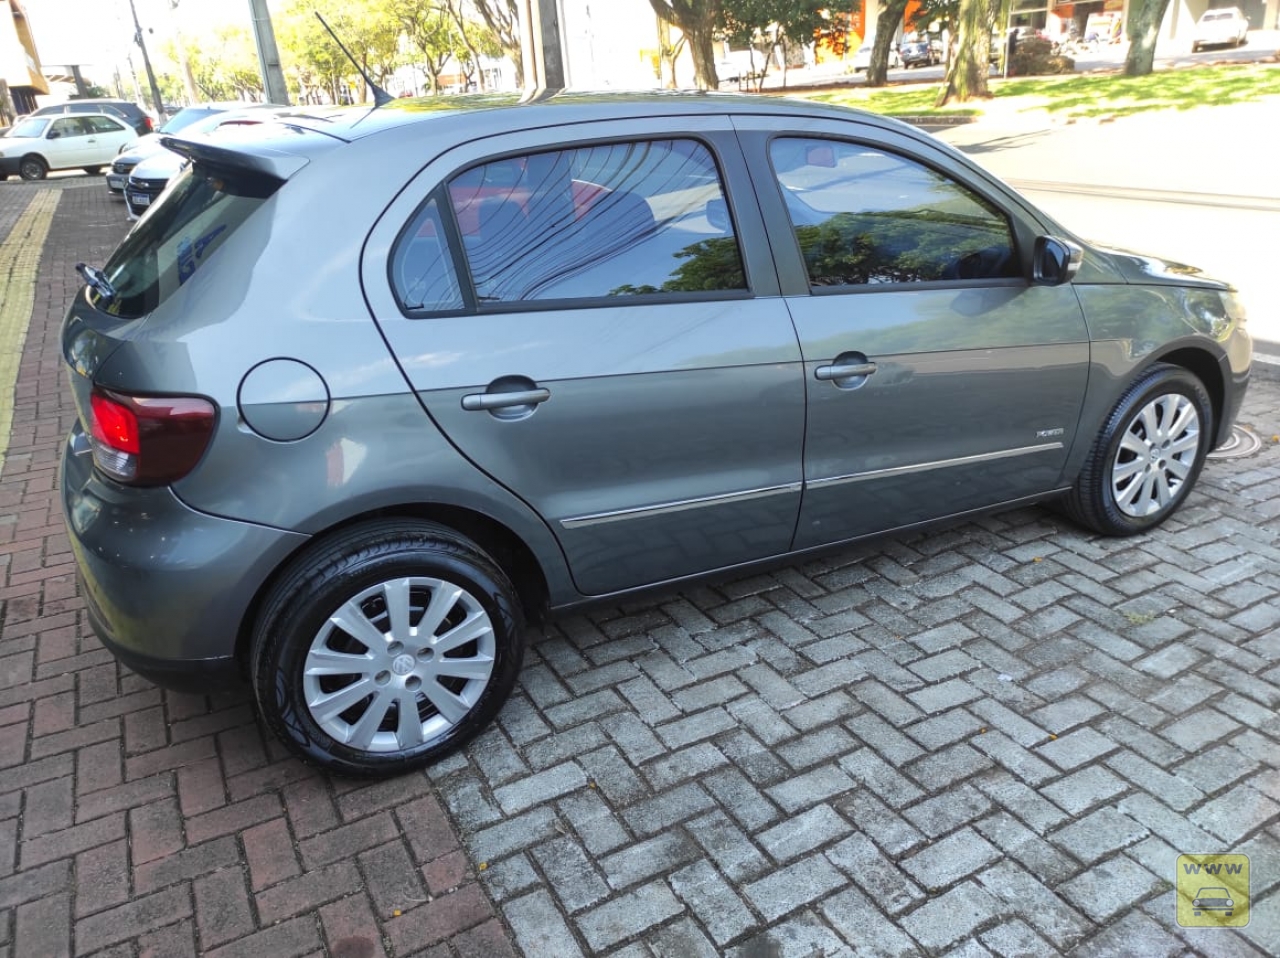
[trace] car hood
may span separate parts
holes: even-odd
[[[129,145],[127,149],[120,154],[118,158],[136,163],[154,155],[164,149],[159,134],[148,134],[141,137]]]
[[[14,137],[6,135],[0,138],[0,153],[5,153],[12,155],[20,150],[30,149],[35,144],[45,143],[44,138],[40,137]]]
[[[1225,291],[1235,289],[1230,283],[1210,276],[1198,267],[1154,256],[1123,250],[1096,247],[1112,262],[1128,283],[1154,285],[1193,286],[1217,289]]]
[[[132,175],[141,179],[166,179],[178,173],[186,161],[184,157],[161,147],[161,149],[141,161],[132,171]]]

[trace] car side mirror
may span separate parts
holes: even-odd
[[[1064,284],[1071,281],[1077,273],[1083,258],[1083,251],[1080,246],[1068,240],[1053,236],[1043,235],[1035,240],[1033,255],[1032,280],[1035,285],[1055,286]]]
[[[62,135],[60,131],[52,130],[47,135],[47,139],[53,139],[60,138]]]

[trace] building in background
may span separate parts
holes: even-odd
[[[49,87],[44,75],[27,16],[19,0],[0,0],[0,82],[4,83],[0,91],[0,112],[6,113],[2,125],[12,122],[13,114],[29,113],[36,108],[35,95],[49,92]]]

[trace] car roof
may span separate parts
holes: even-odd
[[[382,107],[299,108],[282,122],[349,142],[390,129],[486,111],[512,111],[524,114],[512,127],[548,125],[659,116],[736,115],[758,114],[823,116],[852,119],[901,130],[899,122],[868,112],[792,98],[695,91],[595,92],[565,91],[530,101],[513,94],[478,94],[397,99]]]

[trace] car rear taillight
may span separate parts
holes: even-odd
[[[197,397],[159,397],[131,396],[96,388],[91,395],[89,429],[95,464],[106,475],[122,483],[148,486],[168,484],[184,477],[197,465],[211,439],[216,421],[216,408],[207,400]]]
[[[144,115],[144,124],[148,133],[155,131],[155,123],[149,115]]]

